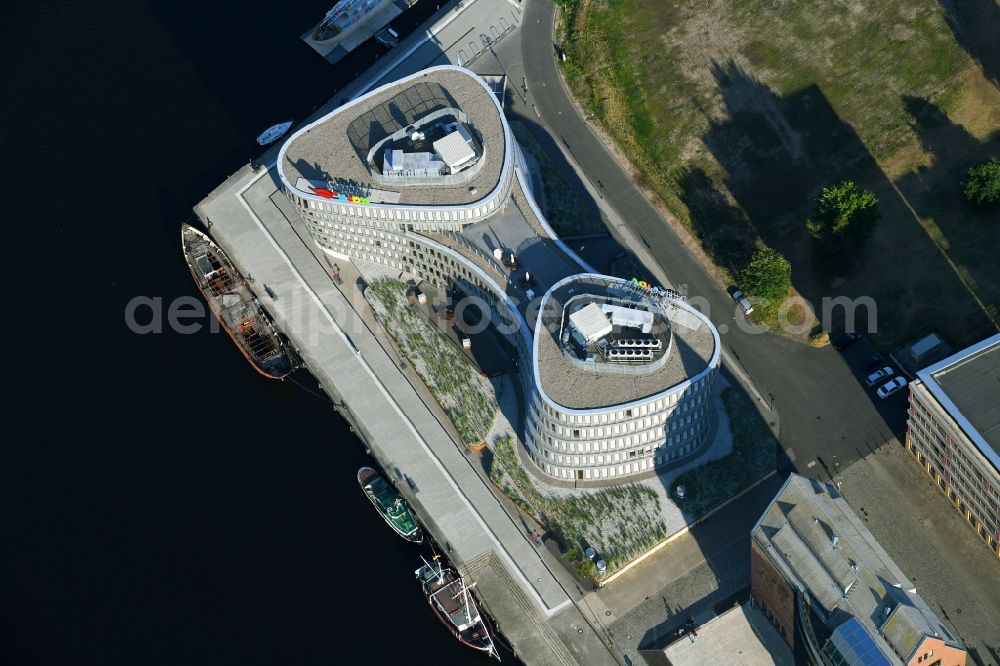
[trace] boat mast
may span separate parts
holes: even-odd
[[[434,566],[430,563],[421,555],[421,558],[427,568],[434,573],[434,577],[438,579],[439,581],[443,580],[443,569],[440,562],[440,555],[434,555],[432,559],[437,565],[437,569],[436,572]]]
[[[461,580],[463,600],[468,618],[469,618],[470,623],[476,621],[472,618],[470,605],[469,603],[468,588],[463,577]],[[482,619],[477,617],[476,620],[480,620]],[[476,610],[478,617],[478,607]],[[474,587],[475,583],[471,586]]]

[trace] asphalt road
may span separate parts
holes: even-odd
[[[753,334],[737,327],[734,303],[632,182],[630,178],[580,116],[560,78],[552,30],[555,7],[551,2],[525,2],[525,18],[522,25],[522,56],[528,90],[526,102],[537,110],[538,120],[558,141],[635,237],[641,239],[674,285],[687,285],[688,295],[706,299],[709,317],[719,329],[724,347],[746,372],[758,390],[780,415],[780,443],[793,466],[803,474],[825,478],[883,445],[905,427],[906,391],[882,402],[862,386],[856,364],[864,354],[866,343],[859,343],[842,355],[830,347],[819,349],[771,333]]]

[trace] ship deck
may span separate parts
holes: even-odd
[[[376,35],[380,30],[403,12],[411,4],[405,0],[384,0],[381,4],[372,10],[358,22],[348,26],[333,38],[321,41],[314,40],[314,34],[325,18],[314,25],[299,38],[331,64],[336,64],[363,43]]]
[[[250,288],[220,248],[196,231],[186,228],[182,232],[189,265],[196,280],[211,308],[218,316],[233,338],[257,369],[266,373],[269,367],[284,351],[272,325],[262,312]],[[285,372],[283,367],[277,374]]]

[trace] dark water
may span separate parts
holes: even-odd
[[[353,475],[369,459],[329,404],[290,384],[258,378],[223,334],[134,335],[124,325],[124,305],[138,294],[170,300],[197,294],[179,251],[179,226],[199,199],[256,153],[254,138],[263,128],[290,115],[303,119],[373,58],[374,47],[336,68],[326,64],[297,38],[331,6],[331,0],[252,0],[248,3],[170,2],[23,3],[7,9],[0,35],[0,161],[3,165],[4,414],[0,471],[0,663],[87,664],[462,663],[484,661],[453,641],[431,614],[412,577],[420,551],[390,534],[360,493]]]

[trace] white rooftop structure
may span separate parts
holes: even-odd
[[[608,304],[603,304],[600,309],[605,313],[611,315],[611,323],[617,326],[641,329],[642,333],[650,333],[652,326],[654,317],[652,312]]]
[[[383,175],[395,175],[430,176],[440,175],[441,171],[445,164],[439,159],[437,154],[428,152],[405,152],[399,149],[386,149],[384,163]]]
[[[599,305],[595,303],[590,303],[569,315],[570,324],[588,343],[612,333],[613,327]]]
[[[435,151],[450,168],[454,169],[463,165],[475,158],[476,152],[470,141],[457,129],[438,140],[434,141],[432,145]]]

